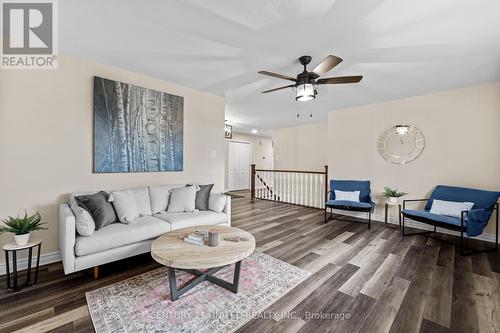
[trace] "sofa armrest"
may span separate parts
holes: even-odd
[[[223,212],[226,214],[227,218],[227,223],[230,227],[231,225],[231,196],[227,195],[226,196],[227,198],[225,207],[224,208]]]
[[[406,203],[409,202],[426,202],[430,199],[427,198],[423,198],[425,199],[409,199],[403,200],[403,211],[406,207]]]
[[[63,264],[65,274],[68,274],[74,272],[75,262],[75,254],[74,250],[76,239],[76,222],[75,217],[68,204],[61,204],[59,208],[59,246]]]

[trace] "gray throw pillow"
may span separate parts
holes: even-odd
[[[198,189],[196,193],[195,206],[195,208],[201,211],[205,211],[209,210],[209,200],[211,191],[214,185],[215,184],[209,184],[207,185],[198,185]]]
[[[93,219],[95,223],[95,229],[98,230],[103,227],[107,225],[111,224],[117,221],[117,216],[112,204],[108,200],[109,194],[103,191],[102,191],[97,193],[89,195],[83,195],[75,197],[77,204],[89,212]]]

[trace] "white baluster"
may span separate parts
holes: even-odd
[[[308,206],[312,206],[311,197],[311,186],[312,182],[311,180],[313,175],[312,173],[307,175],[307,204]]]
[[[323,208],[324,204],[324,179],[323,175],[318,175],[319,179],[319,187],[320,205],[317,207],[322,208]]]

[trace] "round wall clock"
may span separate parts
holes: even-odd
[[[425,141],[421,131],[417,128],[411,125],[395,125],[385,131],[379,138],[377,146],[378,151],[381,157],[390,162],[398,164],[405,164],[417,158],[422,152],[424,148]]]

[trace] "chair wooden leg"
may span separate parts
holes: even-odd
[[[94,268],[93,266],[93,277],[94,279],[98,279],[99,277],[99,266],[95,266]]]

